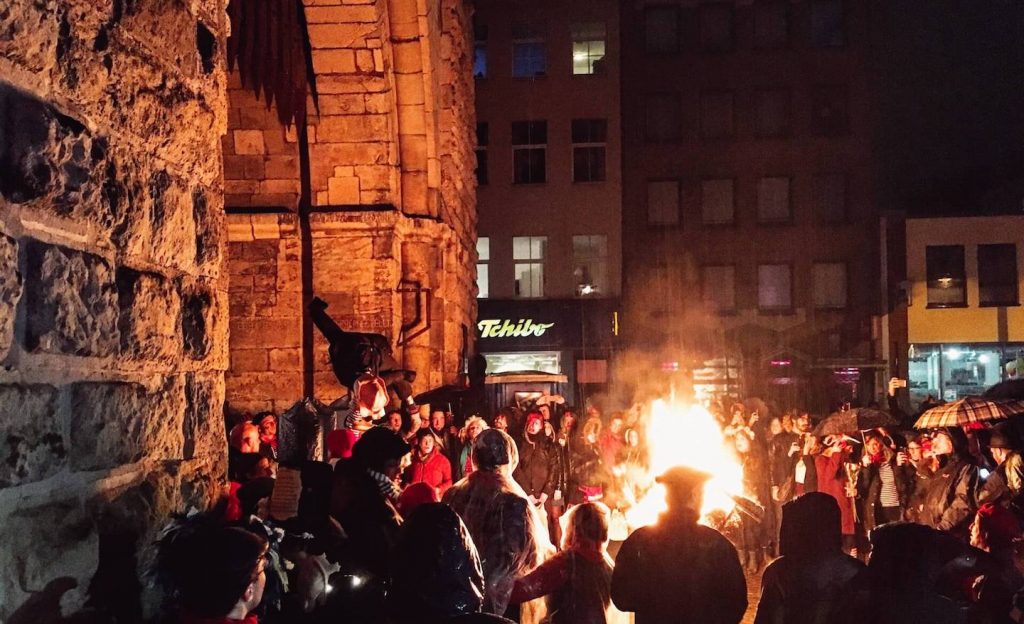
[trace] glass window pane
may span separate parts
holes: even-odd
[[[786,222],[791,220],[790,181],[788,177],[771,177],[759,179],[757,189],[758,222]]]
[[[479,263],[476,265],[477,271],[478,298],[489,298],[489,265],[485,263]]]
[[[964,246],[926,246],[927,298],[929,306],[960,306],[966,304],[965,274],[964,263]]]
[[[602,145],[601,147],[577,147],[573,149],[573,178],[574,182],[596,182],[605,180],[605,149]]]
[[[706,224],[725,224],[732,223],[734,219],[734,181],[729,179],[702,180],[701,196],[702,200],[702,221]]]
[[[543,263],[516,263],[514,267],[516,294],[518,297],[529,298],[544,297],[544,267]]]
[[[490,240],[489,237],[478,237],[476,246],[476,250],[478,255],[478,260],[483,261],[490,260],[490,249],[489,244]]]
[[[544,42],[518,42],[513,44],[513,77],[520,78],[529,78],[546,75],[546,48]]]
[[[678,181],[648,181],[647,186],[647,205],[648,223],[654,225],[677,225],[680,220],[680,213],[679,204],[680,198],[679,185]]]
[[[577,296],[590,296],[599,295],[608,291],[608,278],[607,237],[603,235],[585,235],[583,236],[573,236],[573,266],[574,280]]]
[[[791,267],[787,264],[758,265],[758,306],[764,310],[787,310],[792,308],[792,296]]]
[[[475,78],[486,78],[487,74],[487,46],[486,42],[476,42],[474,48],[473,74]]]
[[[847,177],[843,174],[821,174],[814,177],[813,199],[816,215],[822,222],[837,223],[845,221],[847,217]]]
[[[819,263],[814,265],[812,278],[814,303],[816,308],[845,308],[847,301],[847,278],[846,265],[842,263]]]
[[[728,265],[720,266],[706,266],[702,268],[702,298],[706,305],[715,311],[722,312],[735,310],[735,267]]]
[[[1015,244],[988,244],[978,246],[978,267],[979,299],[981,305],[1016,305],[1019,301],[1019,291],[1016,248]]]

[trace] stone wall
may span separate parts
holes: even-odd
[[[66,614],[84,607],[120,621],[139,621],[147,609],[138,578],[147,556],[142,548],[171,512],[208,505],[221,489],[226,458],[221,411],[227,355],[227,292],[221,269],[225,246],[220,138],[227,126],[223,48],[225,0],[71,1],[9,0],[0,7],[0,421],[5,442],[0,453],[0,621],[33,621],[61,606]]]
[[[475,249],[476,225],[471,5],[461,0],[306,0],[306,10],[320,110],[307,125],[311,197],[308,215],[232,214],[229,268],[231,283],[231,366],[227,378],[228,403],[242,409],[276,409],[301,397],[302,375],[312,376],[316,397],[327,402],[345,394],[330,371],[325,340],[313,335],[313,370],[302,369],[302,302],[315,294],[329,303],[328,311],[345,329],[383,333],[394,343],[399,361],[418,371],[417,391],[455,381],[462,367],[461,356],[470,350],[475,316]],[[299,187],[280,163],[296,158],[296,129],[280,126],[275,115],[258,110],[250,93],[230,87],[229,131],[224,143],[227,204],[237,212],[271,206],[294,212],[298,195],[280,195],[277,191]],[[300,227],[308,222],[312,263],[302,267]],[[302,271],[308,271],[313,292],[301,293]],[[234,160],[240,144],[260,154]],[[259,332],[275,334],[275,345],[259,343]],[[416,337],[402,341],[403,324]],[[421,290],[418,302],[412,282],[418,282]],[[421,322],[413,327],[418,305]]]

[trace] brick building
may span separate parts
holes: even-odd
[[[481,335],[479,343],[490,373],[530,370],[565,377],[563,392],[572,397],[584,386],[603,386],[612,347],[612,320],[621,286],[621,226],[620,93],[618,3],[608,0],[546,2],[534,0],[480,0],[474,14],[478,176],[480,320],[554,324],[544,335],[530,337]],[[495,399],[504,404],[507,392]],[[543,382],[533,390],[549,389]]]
[[[228,212],[230,295],[230,367],[227,374],[227,403],[233,408],[282,410],[310,393],[328,402],[346,394],[329,368],[326,342],[304,317],[303,304],[315,294],[329,303],[328,311],[345,330],[382,333],[395,345],[399,363],[418,372],[417,391],[455,381],[472,346],[475,303],[473,298],[476,222],[472,143],[474,123],[469,6],[458,0],[407,0],[325,1],[307,3],[306,10],[319,110],[310,117],[305,135],[286,125],[233,74],[229,86],[228,134],[224,136],[225,202]],[[309,157],[309,206],[302,206],[302,159]]]
[[[623,263],[626,274],[624,331],[633,345],[666,348],[667,369],[695,369],[705,389],[777,398],[787,405],[799,401],[821,410],[842,397],[870,401],[879,364],[872,328],[878,311],[878,232],[872,148],[873,125],[869,93],[867,3],[824,0],[797,2],[622,2],[621,27],[623,120]]]

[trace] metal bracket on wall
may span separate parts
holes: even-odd
[[[430,310],[432,303],[432,291],[429,287],[425,287],[417,280],[401,279],[396,289],[397,293],[414,293],[416,313],[413,319],[410,323],[402,322],[397,346],[404,346],[420,335],[430,330],[432,324]]]

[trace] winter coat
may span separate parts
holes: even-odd
[[[439,497],[443,495],[452,484],[451,467],[448,459],[438,450],[434,450],[426,460],[414,456],[412,462],[406,469],[403,475],[403,479],[406,484],[424,482],[437,490]]]
[[[335,553],[335,560],[343,560],[352,564],[353,568],[365,569],[381,578],[388,578],[388,553],[392,551],[401,523],[401,518],[395,506],[380,490],[376,481],[352,459],[340,461],[336,464],[330,505],[330,514],[341,526],[347,536],[340,553]]]
[[[611,606],[610,589],[613,570],[613,564],[606,552],[596,552],[575,548],[557,554],[526,576],[517,580],[510,601],[517,603],[547,595],[547,606],[551,624],[607,624],[609,610]]]
[[[858,493],[863,502],[863,524],[866,531],[872,530],[879,524],[876,519],[876,507],[882,507],[880,498],[882,489],[881,464],[873,463],[861,469],[858,476]],[[890,460],[900,508],[907,509],[912,498],[916,479],[914,467],[908,463],[902,466],[897,466],[895,462]]]
[[[944,531],[949,531],[965,535],[977,508],[976,492],[979,479],[978,468],[957,456],[951,456],[937,471],[930,473],[924,468],[927,479],[923,486],[923,506],[919,519],[920,523]]]
[[[990,502],[1008,507],[1020,516],[1024,510],[1024,460],[1018,452],[1012,452],[1003,463],[996,467],[985,482],[980,488],[978,494],[978,504]]]
[[[783,488],[785,484],[793,479],[795,466],[801,454],[788,455],[792,444],[798,442],[799,438],[797,434],[789,432],[782,432],[772,438],[770,445],[769,458],[770,486]]]
[[[531,572],[548,557],[552,549],[547,529],[546,519],[529,502],[524,491],[514,480],[499,472],[478,469],[446,491],[443,501],[459,514],[469,531],[481,559],[486,586],[483,610],[490,613],[505,614],[514,580]]]
[[[737,624],[743,616],[747,606],[746,582],[735,548],[725,537],[712,528],[696,524],[696,518],[675,516],[670,512],[656,524],[638,529],[627,538],[618,554],[612,580],[611,597],[619,610],[636,612],[635,624]]]
[[[848,454],[844,452],[835,452],[830,455],[820,454],[814,457],[815,466],[817,475],[817,491],[830,495],[837,501],[841,514],[841,532],[845,535],[853,535],[855,531],[855,520],[852,500],[846,494],[846,487],[847,479],[844,464]]]
[[[518,445],[519,451],[519,463],[513,474],[514,478],[528,495],[538,498],[543,494],[547,494],[549,498],[553,495],[558,474],[558,467],[559,461],[557,452],[547,440],[539,433],[532,443],[528,434],[524,434],[524,440]]]
[[[839,551],[811,561],[802,561],[784,555],[771,563],[763,572],[761,597],[757,608],[754,624],[838,624],[844,622],[854,622],[850,608],[858,585],[866,568],[861,562]]]
[[[571,449],[574,458],[571,464],[571,475],[570,480],[573,488],[568,499],[570,503],[582,502],[583,495],[579,488],[584,487],[597,487],[607,485],[607,474],[597,446],[582,442]]]

